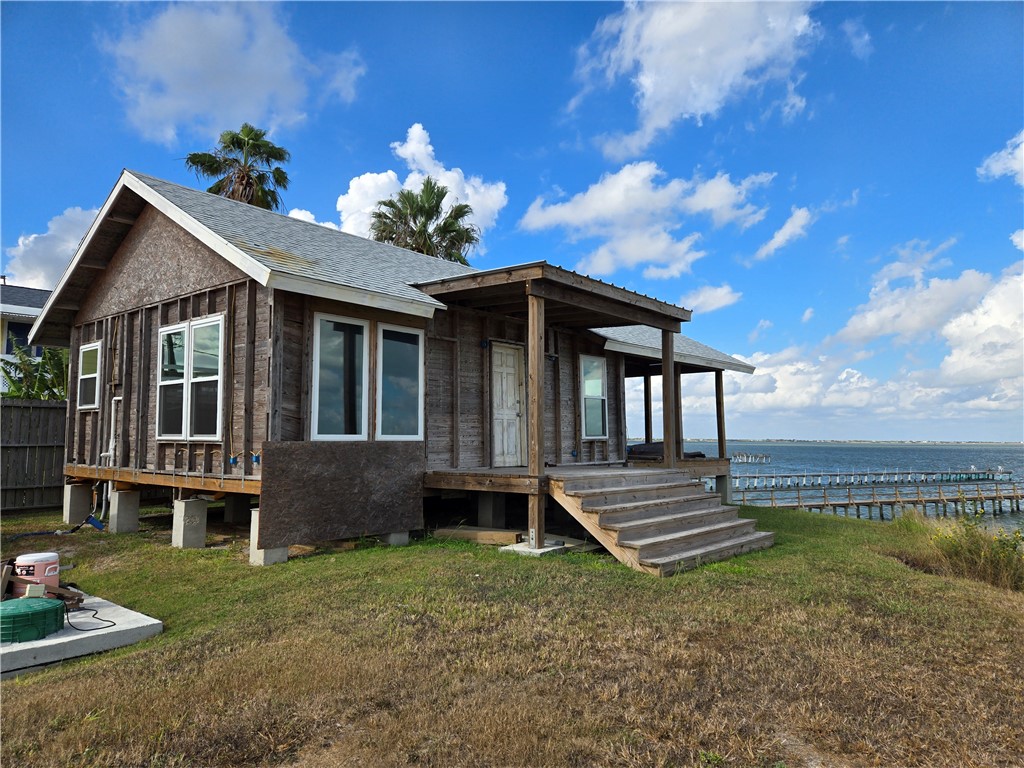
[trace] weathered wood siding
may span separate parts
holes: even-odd
[[[436,313],[427,327],[427,469],[487,467],[491,465],[490,345],[495,342],[525,346],[526,323],[509,318],[475,311],[454,308]],[[595,335],[548,327],[545,339],[545,461],[552,464],[566,464],[625,460],[624,412],[624,359],[620,353],[606,353]],[[607,358],[609,436],[607,440],[583,440],[580,418],[579,357],[583,353]]]
[[[267,437],[270,319],[269,292],[154,209],[145,209],[103,273],[98,277],[78,313],[71,340],[70,403],[66,445],[66,463],[99,466],[109,462],[101,457],[114,434],[113,465],[156,471],[186,471],[228,475],[259,474],[251,458]],[[211,315],[223,315],[222,440],[213,442],[156,440],[159,328]],[[81,345],[101,340],[98,409],[77,409],[78,359]],[[123,398],[115,413],[111,404],[114,397]],[[231,455],[239,456],[235,466],[228,461]]]

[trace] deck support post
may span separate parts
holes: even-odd
[[[662,367],[663,411],[663,442],[664,464],[665,468],[674,468],[676,464],[676,432],[679,421],[678,411],[679,405],[679,399],[677,391],[678,378],[675,374],[674,339],[675,334],[668,330],[662,330]]]
[[[195,498],[193,499],[176,499],[173,503],[172,547],[185,549],[205,547],[207,523],[207,500]]]
[[[530,286],[528,282],[527,291],[528,316],[527,341],[528,370],[527,378],[528,420],[528,469],[531,476],[540,479],[544,472],[544,393],[545,309],[544,298],[530,293]],[[529,541],[531,548],[540,549],[544,547],[544,517],[546,494],[539,492],[529,494],[528,514]]]
[[[64,485],[63,514],[63,520],[64,524],[76,525],[84,521],[90,513],[91,507],[92,486],[89,484],[78,483]]]
[[[506,524],[505,519],[506,499],[503,493],[481,491],[477,494],[478,526],[493,528],[504,528]]]
[[[113,533],[130,533],[139,531],[139,512],[141,495],[139,491],[125,490],[121,491],[113,491],[110,495],[108,530]]]

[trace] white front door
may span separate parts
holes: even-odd
[[[491,376],[493,435],[493,466],[498,467],[525,465],[525,397],[525,378],[524,349],[518,346],[492,343]]]

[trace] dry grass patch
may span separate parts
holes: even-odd
[[[660,581],[628,570],[606,557],[576,555],[553,559],[516,558],[470,544],[425,542],[401,549],[370,548],[317,554],[265,569],[248,567],[240,547],[184,553],[140,536],[87,535],[76,541],[76,580],[89,590],[165,620],[166,633],[152,641],[2,684],[4,707],[2,757],[10,764],[116,766],[596,766],[1010,766],[1024,763],[1020,713],[1024,711],[1024,596],[970,582],[919,573],[881,553],[894,534],[890,525],[823,518],[808,514],[745,510],[778,535],[776,548]]]

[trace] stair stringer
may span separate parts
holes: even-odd
[[[604,529],[598,523],[596,514],[583,510],[581,497],[567,494],[564,489],[564,482],[553,478],[549,478],[548,494],[577,520],[591,536],[621,562],[629,567],[642,572],[655,575],[661,575],[660,568],[647,566],[640,562],[638,551],[617,544],[615,532]]]

